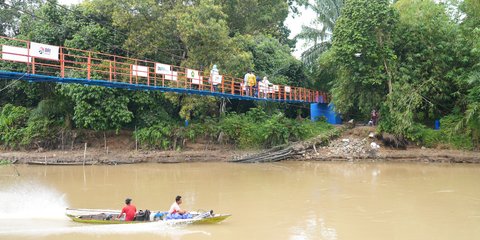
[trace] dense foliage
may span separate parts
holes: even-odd
[[[221,74],[225,74],[242,77],[248,69],[254,69],[260,77],[267,76],[271,82],[296,86],[308,86],[312,83],[305,77],[303,64],[290,54],[294,41],[288,38],[289,32],[283,24],[290,9],[295,10],[297,3],[303,4],[304,0],[222,1],[207,0],[181,1],[127,0],[123,1],[107,0],[92,0],[69,6],[60,5],[56,0],[13,0],[0,3],[1,35],[44,43],[126,56],[199,69],[208,72],[213,65],[217,64]],[[0,144],[5,148],[57,147],[61,138],[63,147],[65,131],[85,130],[105,132],[137,129],[135,136],[145,147],[163,149],[175,149],[182,146],[186,140],[193,140],[200,136],[216,140],[220,134],[225,135],[226,141],[246,147],[266,147],[299,139],[300,130],[298,124],[283,115],[296,117],[295,110],[283,111],[288,107],[278,104],[269,104],[262,106],[275,114],[272,118],[264,118],[266,132],[260,132],[256,140],[248,139],[246,130],[240,135],[229,135],[233,130],[227,128],[238,128],[244,125],[227,125],[238,117],[244,121],[251,121],[243,114],[258,103],[176,94],[169,94],[85,86],[73,84],[33,83],[1,80],[0,108],[2,112],[0,127]],[[3,69],[26,71],[20,64],[1,62]],[[67,72],[70,77],[84,77],[83,73]],[[188,128],[182,127],[185,119],[193,123]],[[252,126],[244,126],[242,129],[258,130]],[[2,39],[2,43],[10,43]]]
[[[417,0],[250,0],[240,1],[218,0],[166,1],[144,0],[90,0],[77,5],[63,6],[55,0],[14,0],[0,2],[0,31],[2,35],[45,43],[120,55],[199,69],[208,72],[215,63],[222,73],[242,78],[247,69],[254,69],[260,77],[267,76],[271,82],[330,91],[337,111],[347,120],[351,118],[367,122],[373,109],[380,110],[379,131],[393,134],[427,146],[441,146],[466,149],[479,149],[480,143],[480,2],[476,0],[451,1]],[[241,147],[268,147],[302,139],[328,129],[324,125],[292,120],[299,115],[305,117],[306,111],[289,105],[257,103],[195,96],[46,83],[0,80],[0,144],[6,148],[56,147],[66,131],[84,130],[101,131],[137,130],[134,135],[144,147],[162,149],[177,149],[185,143],[202,137],[212,141],[233,143]],[[295,41],[288,38],[289,32],[284,23],[289,11],[296,12],[299,6],[311,6],[317,14],[318,29],[306,27],[299,37],[314,42],[313,47],[303,54],[303,63],[290,54]],[[24,65],[1,62],[1,69],[25,71]],[[435,120],[440,120],[441,127],[439,131],[432,130]],[[191,121],[190,127],[182,127],[185,120]]]
[[[352,118],[367,122],[373,109],[380,110],[379,131],[391,133],[430,146],[447,146],[455,148],[473,149],[479,147],[480,135],[479,92],[480,72],[480,2],[475,0],[436,2],[432,0],[400,0],[396,1],[382,0],[377,1],[361,0],[329,1],[318,0],[316,4],[321,3],[332,6],[339,6],[337,2],[343,3],[340,15],[336,20],[333,32],[332,47],[325,51],[317,58],[310,75],[315,78],[315,86],[331,87],[331,91],[337,111],[343,114],[344,118]],[[441,121],[441,131],[431,131],[435,120]],[[318,11],[320,23],[325,15],[325,11]],[[331,26],[331,19],[326,19],[326,26]]]
[[[195,141],[199,138],[205,139],[214,143],[226,143],[233,144],[241,148],[251,148],[255,149],[269,147],[310,138],[324,132],[333,131],[334,127],[324,122],[313,122],[306,120],[295,120],[287,118],[280,112],[270,115],[266,114],[264,110],[260,108],[254,108],[243,114],[238,114],[233,112],[222,118],[218,119],[207,119],[201,122],[195,122],[187,127],[182,126],[174,123],[163,123],[137,130],[135,134],[141,146],[152,149],[176,149],[180,148],[187,142]]]

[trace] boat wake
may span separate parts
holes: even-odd
[[[67,205],[65,198],[65,194],[62,194],[52,189],[35,182],[19,182],[6,187],[0,187],[0,220],[6,219],[10,220],[15,219],[66,219],[64,212]]]
[[[70,234],[95,235],[113,235],[136,234],[151,234],[164,236],[169,238],[196,233],[209,234],[201,231],[189,231],[180,227],[166,225],[164,222],[156,222],[140,224],[98,225],[88,225],[76,223],[65,215],[65,210],[68,205],[65,195],[53,189],[35,182],[18,182],[9,186],[0,186],[0,239],[3,236],[33,236],[37,237],[42,236]]]
[[[169,237],[181,236],[191,234],[202,234],[209,235],[209,233],[201,231],[192,231],[177,227],[167,225],[162,222],[156,222],[140,224],[98,225],[87,225],[55,220],[48,222],[43,221],[29,222],[26,225],[24,221],[19,221],[9,222],[9,226],[5,227],[0,219],[0,223],[4,226],[0,226],[0,236],[28,236],[43,237],[53,235],[75,234],[88,235],[112,235],[145,234],[150,234],[158,236]]]

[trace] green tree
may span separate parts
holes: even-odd
[[[302,26],[302,31],[295,38],[306,40],[309,43],[313,43],[313,45],[302,53],[302,61],[306,64],[311,66],[315,65],[316,61],[320,55],[331,47],[331,36],[334,30],[335,23],[340,16],[342,8],[344,4],[344,0],[315,0],[313,4],[307,4],[317,15],[313,23],[320,27]]]
[[[63,85],[59,88],[62,94],[71,99],[71,101],[75,103],[74,110],[73,119],[77,127],[92,129],[98,131],[103,131],[113,129],[118,131],[126,124],[132,120],[133,116],[132,112],[128,108],[129,99],[126,93],[119,90],[101,87],[91,86],[87,87],[71,84],[69,85]]]
[[[260,33],[265,34],[270,34],[278,36],[281,35],[281,31],[284,21],[288,15],[289,3],[284,0],[247,0],[241,1],[221,0],[219,1],[224,13],[228,16],[227,20],[230,31],[230,36],[234,36],[236,34],[250,34],[255,35]],[[294,4],[290,1],[290,5]]]
[[[177,26],[181,40],[185,45],[187,51],[186,56],[186,60],[183,65],[192,67],[201,68],[226,61],[230,55],[231,49],[229,43],[228,28],[226,20],[226,16],[222,11],[221,7],[214,4],[214,0],[203,0],[196,5],[186,6],[178,4],[176,9],[177,15]]]
[[[270,81],[274,83],[281,84],[307,87],[309,83],[303,71],[303,67],[302,63],[291,55],[289,47],[280,43],[278,40],[270,36],[258,35],[253,38],[253,42],[251,42],[250,49],[253,55],[254,68],[256,72],[255,74],[263,78],[263,76],[268,76]]]
[[[431,0],[400,0],[394,5],[400,14],[400,20],[397,26],[395,41],[395,51],[398,57],[397,64],[397,80],[400,85],[411,85],[409,93],[398,97],[415,98],[419,99],[406,101],[412,104],[417,103],[411,107],[416,119],[422,121],[428,121],[450,113],[456,101],[455,93],[458,89],[453,78],[455,69],[461,67],[455,45],[458,39],[458,27],[447,16],[444,6],[435,3]],[[393,99],[392,106],[398,106],[397,100]]]
[[[340,18],[337,20],[333,35],[333,39],[334,57],[339,69],[337,80],[334,82],[332,90],[333,98],[337,111],[344,113],[357,109],[361,112],[365,114],[385,100],[386,95],[392,92],[393,64],[396,58],[393,48],[392,34],[399,17],[396,11],[389,6],[389,1],[385,0],[374,1],[364,0],[350,0],[345,3]]]

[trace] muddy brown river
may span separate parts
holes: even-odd
[[[0,166],[0,239],[56,239],[60,240],[87,239],[133,239],[137,240],[162,239],[321,239],[329,240],[340,239],[352,240],[359,239],[438,239],[480,239],[480,165],[377,163],[285,162],[274,164],[191,163],[187,164],[148,164],[105,166],[39,166],[17,165],[18,177],[13,166]],[[176,195],[182,195],[184,202],[181,206],[188,210],[213,210],[218,213],[231,213],[231,217],[222,223],[214,225],[168,226],[160,222],[130,225],[92,225],[75,223],[63,215],[66,207],[83,208],[122,209],[125,197],[131,197],[138,209],[168,210]]]

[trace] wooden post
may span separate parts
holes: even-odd
[[[88,143],[85,143],[84,150],[83,165],[85,165],[86,158],[87,144]]]
[[[232,77],[231,86],[231,94],[234,95],[235,93],[234,84],[234,80]]]

